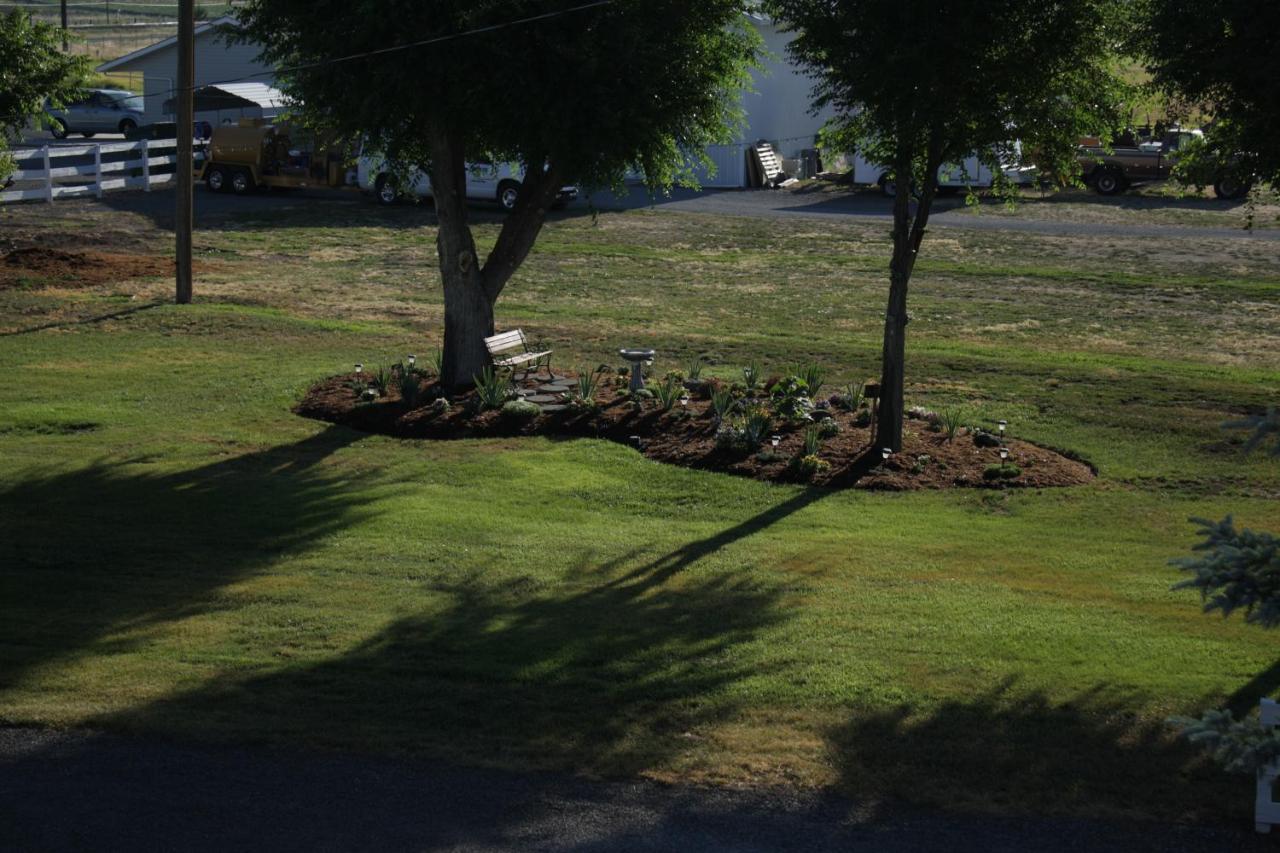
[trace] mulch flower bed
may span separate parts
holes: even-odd
[[[406,408],[394,381],[373,400],[359,393],[370,374],[333,376],[314,385],[294,408],[297,414],[367,432],[405,438],[448,439],[526,435],[562,435],[603,438],[631,446],[655,461],[779,482],[809,482],[816,485],[890,490],[935,489],[960,487],[1035,488],[1070,486],[1089,482],[1095,476],[1090,464],[1012,437],[1005,441],[1010,465],[1003,466],[992,435],[961,429],[950,442],[927,412],[914,414],[906,423],[902,451],[885,461],[872,441],[867,412],[853,413],[822,401],[812,416],[834,420],[840,430],[821,441],[818,457],[828,466],[808,475],[797,470],[792,458],[802,455],[808,422],[791,423],[775,418],[759,451],[720,447],[708,388],[694,388],[686,402],[663,412],[656,399],[633,401],[622,384],[607,381],[596,391],[594,409],[569,404],[572,392],[552,389],[548,379],[531,377],[516,383],[522,399],[531,399],[541,408],[536,416],[516,417],[497,409],[481,411],[474,391],[448,395],[446,403],[432,403],[446,392],[425,378],[415,405]],[[557,389],[568,389],[572,374],[553,379]],[[762,403],[768,400],[767,390],[755,392]],[[771,434],[781,438],[776,449],[770,445]]]

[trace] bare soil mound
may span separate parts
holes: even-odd
[[[153,255],[127,254],[93,251],[72,251],[40,247],[13,249],[0,257],[0,288],[27,287],[88,287],[140,277],[173,275],[175,267],[174,259]]]
[[[950,441],[929,419],[909,419],[901,452],[884,461],[866,422],[868,412],[847,412],[830,405],[813,415],[838,425],[821,442],[817,456],[825,465],[819,470],[801,470],[794,461],[804,453],[805,433],[812,423],[773,421],[770,434],[757,451],[724,447],[709,400],[695,398],[664,412],[654,400],[634,401],[623,388],[602,387],[595,396],[595,408],[565,405],[572,395],[560,394],[549,402],[544,379],[521,382],[521,394],[544,404],[540,414],[517,419],[499,410],[481,411],[473,391],[445,396],[445,391],[424,380],[415,406],[406,406],[393,382],[377,399],[361,399],[362,378],[351,374],[327,378],[313,386],[293,410],[300,415],[369,432],[407,438],[449,439],[522,435],[560,435],[605,438],[634,447],[649,458],[671,464],[781,482],[810,482],[816,485],[891,490],[960,488],[1036,488],[1073,486],[1089,482],[1096,474],[1087,462],[1013,437],[1004,441],[1008,459],[1003,462],[991,435],[961,429]],[[770,443],[773,434],[780,440],[776,448]]]

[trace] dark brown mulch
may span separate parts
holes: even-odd
[[[642,411],[636,412],[630,400],[612,388],[602,388],[597,395],[599,410],[588,414],[566,411],[542,414],[531,421],[516,424],[494,410],[471,414],[472,392],[452,397],[449,411],[438,415],[428,407],[434,387],[423,384],[423,404],[407,411],[395,388],[375,402],[360,403],[352,387],[355,374],[330,377],[314,385],[294,409],[296,414],[364,431],[406,438],[448,439],[526,435],[561,435],[605,438],[639,448],[646,457],[667,463],[781,482],[797,481],[789,462],[803,448],[805,425],[776,424],[773,431],[782,438],[775,452],[766,441],[764,455],[732,453],[716,448],[714,419],[708,401],[695,399],[666,413],[658,410],[655,401],[647,401]],[[988,467],[1000,464],[997,448],[978,447],[971,436],[963,431],[951,442],[922,420],[907,420],[903,450],[884,463],[878,448],[872,448],[870,428],[856,426],[852,413],[832,410],[841,432],[823,441],[818,455],[831,466],[810,481],[817,485],[893,490],[987,487],[1041,488],[1079,485],[1091,481],[1095,474],[1088,464],[1043,447],[1013,438],[1008,439],[1009,461],[1017,464],[1022,472],[1013,479],[990,481],[982,476]]]

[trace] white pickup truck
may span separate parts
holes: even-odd
[[[362,152],[357,161],[357,184],[363,190],[372,192],[379,203],[388,205],[393,204],[409,193],[422,198],[431,197],[431,182],[424,170],[414,169],[411,174],[396,181],[384,158],[374,154]],[[524,171],[507,164],[476,162],[467,165],[466,195],[469,200],[495,201],[506,210],[512,210],[516,203]],[[561,209],[578,196],[578,189],[573,186],[564,186],[551,207]]]
[[[938,193],[945,195],[969,188],[976,189],[990,188],[993,183],[993,172],[975,155],[967,158],[961,163],[947,163],[938,169]],[[853,185],[878,185],[886,197],[896,196],[896,182],[890,169],[867,160],[859,154],[853,156]],[[1034,182],[1037,174],[1035,167],[1014,163],[1004,165],[1002,169],[1005,178],[1016,185],[1027,185]],[[1015,145],[1015,152],[1020,155],[1020,146]]]

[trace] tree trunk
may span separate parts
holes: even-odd
[[[918,202],[916,215],[913,220],[910,211],[911,180],[914,157],[909,149],[900,149],[895,166],[897,184],[894,205],[893,252],[890,266],[890,290],[885,318],[880,395],[876,437],[879,447],[888,448],[896,453],[901,451],[905,408],[905,359],[906,327],[909,321],[907,310],[908,287],[927,224],[937,185],[937,171],[941,164],[940,144],[933,139],[928,146],[924,187]]]
[[[530,252],[559,188],[559,170],[529,165],[515,209],[507,217],[487,261],[481,266],[467,217],[465,152],[446,130],[433,130],[430,135],[432,192],[438,221],[437,250],[445,303],[445,323],[441,382],[451,388],[469,387],[492,361],[483,340],[495,333],[494,306],[505,285]],[[534,164],[546,158],[530,157]]]
[[[456,388],[469,386],[491,361],[482,339],[494,333],[493,302],[485,291],[481,268],[468,222],[465,189],[465,167],[463,151],[443,129],[430,134],[431,154],[430,177],[438,222],[437,237],[438,260],[444,293],[445,321],[441,383]]]

